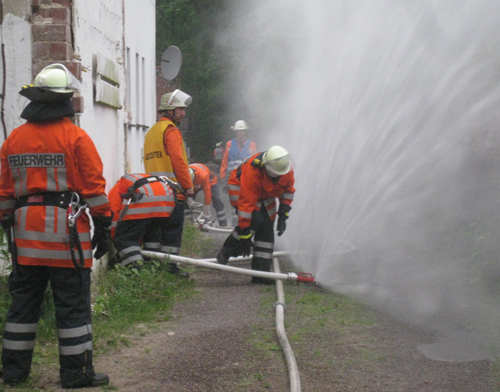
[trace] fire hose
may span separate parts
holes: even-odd
[[[174,255],[148,251],[141,251],[143,256],[154,258],[171,262],[176,262],[214,269],[276,280],[276,288],[278,300],[275,305],[276,313],[276,328],[278,339],[283,351],[289,375],[290,388],[290,392],[300,392],[301,390],[299,373],[294,354],[286,336],[284,325],[284,311],[285,303],[283,285],[283,280],[288,280],[294,282],[302,282],[315,283],[312,274],[306,273],[281,273],[278,258],[281,256],[288,256],[289,252],[273,252],[273,266],[274,272],[270,272],[260,271],[226,265],[218,264],[216,258],[206,259],[195,259]],[[251,256],[247,257],[231,257],[229,261],[235,261],[252,260]]]
[[[294,282],[302,282],[315,283],[312,274],[302,272],[298,273],[281,273],[260,271],[226,265],[218,264],[216,258],[202,259],[196,259],[180,256],[143,250],[141,255],[151,258],[172,262],[176,262],[214,269],[246,275],[271,279],[278,280],[286,280]],[[247,257],[231,257],[228,261],[238,261],[251,260],[251,256]],[[288,256],[288,252],[274,252],[272,257]]]

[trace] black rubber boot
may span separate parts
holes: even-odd
[[[182,278],[188,279],[190,275],[189,274],[187,271],[182,270],[178,267],[177,263],[169,263],[169,272],[174,275],[176,275]]]
[[[107,374],[101,373],[95,373],[91,375],[84,374],[72,381],[61,382],[63,388],[74,389],[79,388],[104,386],[109,384],[109,378]]]
[[[227,265],[232,252],[231,251],[231,250],[225,247],[222,247],[216,257],[219,264]]]
[[[219,220],[219,227],[226,227],[227,225],[227,220],[225,219],[223,220]]]

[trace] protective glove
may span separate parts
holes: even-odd
[[[0,222],[1,225],[4,231],[7,232],[14,226],[14,216],[11,214],[4,214],[3,218]]]
[[[193,210],[194,208],[194,199],[192,197],[188,197],[187,199],[187,203],[190,210]]]
[[[278,219],[277,226],[277,235],[280,236],[285,232],[286,228],[286,217],[280,215]]]
[[[251,249],[253,244],[251,238],[253,234],[251,232],[250,227],[244,228],[245,229],[238,227],[240,226],[236,226],[235,230],[238,235],[239,239],[239,248],[240,254],[241,254],[245,257],[250,255]]]
[[[106,254],[109,250],[109,244],[112,220],[112,216],[110,217],[92,217],[94,225],[94,233],[92,239],[92,249],[96,249],[94,256],[95,259],[99,259]]]
[[[278,214],[277,231],[277,235],[280,236],[285,232],[286,228],[286,220],[288,219],[291,208],[288,204],[280,203]]]
[[[210,220],[211,218],[211,205],[204,205],[203,208],[202,213],[203,211],[203,217],[204,215],[205,219]]]
[[[227,194],[228,194],[228,192],[229,188],[227,183],[224,183],[223,187],[222,188],[223,192]]]

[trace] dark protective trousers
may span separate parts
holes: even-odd
[[[216,184],[212,186],[211,185],[212,200],[212,204],[215,209],[217,214],[217,218],[220,226],[225,226],[227,223],[225,212],[225,208],[220,195],[219,188],[217,184]]]
[[[184,213],[185,203],[176,203],[175,207],[170,217],[162,219],[160,229],[161,241],[162,245],[160,251],[163,253],[178,255],[179,253],[182,242],[183,229],[184,223]]]
[[[161,247],[168,244],[161,234],[162,225],[164,220],[170,218],[146,218],[140,219],[128,220],[119,222],[116,228],[113,241],[118,253],[120,263],[125,266],[135,261],[144,259],[142,258],[140,241],[142,237],[142,249],[157,252],[161,251]]]
[[[250,230],[255,231],[254,238],[254,245],[252,261],[251,265],[252,269],[269,272],[272,264],[272,257],[274,249],[274,223],[270,218],[264,205],[260,210],[253,211],[251,221]],[[223,252],[228,255],[235,257],[241,255],[239,243],[239,240],[234,230],[225,241],[223,247]]]
[[[85,374],[91,378],[95,372],[92,363],[92,331],[90,297],[90,268],[80,269],[17,265],[17,273],[11,273],[9,280],[9,292],[13,299],[7,315],[3,339],[2,362],[5,379],[22,380],[29,376],[30,372],[38,322],[41,315],[41,305],[49,281],[52,288],[59,344],[60,376],[63,384],[80,378]]]

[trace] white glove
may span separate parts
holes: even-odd
[[[211,217],[211,205],[204,205],[202,210],[203,214],[206,219],[210,219]]]
[[[187,202],[189,209],[193,210],[194,206],[194,199],[192,197],[188,197],[187,200]]]

